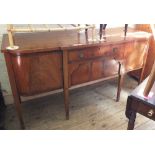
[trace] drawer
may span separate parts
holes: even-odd
[[[153,106],[142,103],[139,103],[138,107],[137,112],[151,119],[155,120],[155,107],[153,107]]]
[[[103,46],[105,47],[101,46],[103,47],[94,47],[83,49],[69,51],[69,60],[70,62],[74,61],[78,61],[82,60],[91,59],[103,56],[108,57],[114,55],[112,54],[112,50],[111,46]]]

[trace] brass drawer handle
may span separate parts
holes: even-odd
[[[154,113],[154,111],[152,109],[148,111],[147,115],[150,117],[152,117]]]
[[[82,53],[80,53],[79,56],[80,58],[84,58],[84,54]]]

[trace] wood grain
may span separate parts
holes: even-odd
[[[118,29],[108,29],[105,33],[105,42],[97,41],[95,42],[89,41],[91,34],[90,32],[87,37],[85,32],[78,34],[77,35],[77,31],[52,32],[50,33],[46,32],[36,33],[23,33],[15,34],[15,44],[19,46],[19,49],[15,50],[5,50],[8,45],[8,39],[7,35],[3,35],[2,47],[2,51],[6,56],[7,67],[9,74],[10,81],[12,89],[14,96],[15,103],[21,124],[23,123],[21,110],[20,103],[21,103],[20,96],[28,96],[46,92],[63,88],[64,90],[64,102],[66,115],[66,119],[69,119],[69,89],[70,87],[101,79],[103,78],[108,79],[112,78],[118,75],[119,63],[123,61],[122,65],[121,72],[127,73],[129,71],[145,67],[144,66],[144,56],[147,52],[147,48],[145,47],[149,38],[149,33],[143,32],[137,32],[133,30],[130,30],[125,38],[122,31],[118,31]]]
[[[58,51],[56,52],[50,52],[40,53],[36,55],[32,54],[25,55],[21,56],[13,56],[12,59],[13,65],[15,72],[16,76],[16,80],[18,81],[17,85],[19,90],[19,93],[24,96],[32,95],[44,92],[53,91],[51,90],[59,89],[63,87],[63,80],[62,75],[63,77],[62,70],[62,53]]]

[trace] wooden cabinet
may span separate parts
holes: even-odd
[[[46,92],[63,88],[64,92],[64,100],[66,116],[67,120],[69,117],[69,88],[73,86],[89,82],[96,80],[101,80],[113,78],[117,76],[120,69],[120,62],[124,68],[124,72],[141,68],[144,68],[145,62],[145,55],[147,54],[148,38],[149,40],[148,33],[141,34],[139,38],[136,38],[134,34],[137,33],[133,30],[129,31],[132,36],[122,37],[121,31],[114,29],[114,31],[111,30],[107,31],[104,42],[99,41],[95,42],[89,42],[87,37],[85,33],[80,33],[80,42],[77,36],[77,31],[71,31],[69,36],[67,31],[62,32],[38,33],[32,33],[27,35],[26,33],[20,34],[15,34],[16,43],[20,48],[16,50],[7,50],[8,43],[8,39],[7,34],[3,36],[2,48],[2,52],[4,53],[8,71],[11,86],[19,119],[22,127],[24,127],[21,108],[21,96],[28,96],[32,95]],[[117,90],[120,92],[120,89]]]

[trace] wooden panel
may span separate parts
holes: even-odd
[[[74,85],[79,84],[86,82],[89,82],[91,78],[91,63],[89,62],[85,62],[87,63],[80,63],[70,64],[69,67],[70,85]]]
[[[15,75],[16,73],[16,79],[18,82],[17,81],[19,91],[21,94],[22,95],[31,95],[40,93],[56,89],[61,88],[62,88],[62,54],[59,52],[53,52],[51,53],[45,53],[43,54],[41,53],[37,55],[30,54],[21,56],[16,56],[12,57],[13,64]]]
[[[145,60],[145,55],[148,49],[148,46],[147,41],[133,41],[135,42],[126,43],[125,46],[125,71],[128,71],[137,69],[142,68]]]
[[[94,61],[92,64],[92,80],[96,80],[102,78],[103,77],[104,65],[104,61]]]
[[[155,58],[155,42],[153,36],[150,38],[149,47],[149,49],[146,62],[144,73],[145,77],[145,78],[150,74]],[[136,26],[136,30],[141,30],[147,32],[152,33],[152,31],[150,25],[151,24],[137,24]]]
[[[117,75],[118,71],[118,62],[113,59],[105,59],[101,61],[94,61],[92,64],[92,80],[96,80],[102,78],[104,78],[112,76]]]

